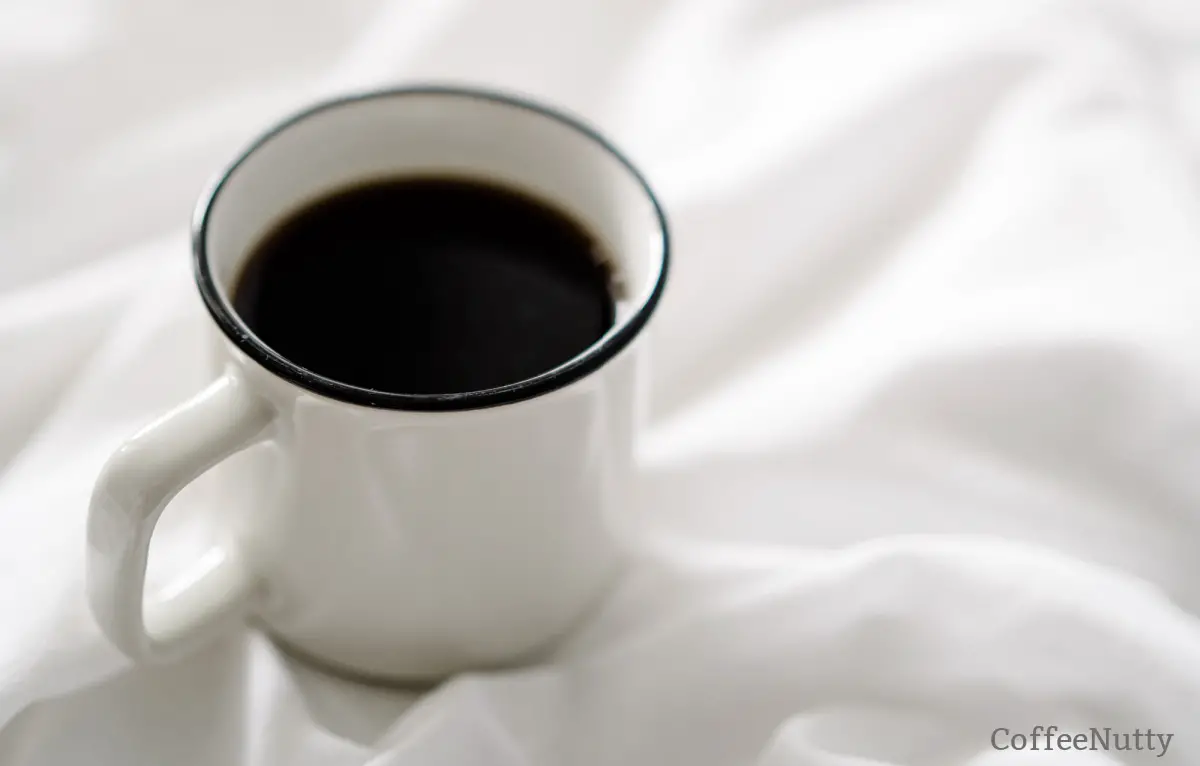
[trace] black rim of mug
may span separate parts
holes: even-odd
[[[454,411],[487,408],[527,400],[566,386],[591,374],[619,353],[642,331],[658,304],[666,282],[670,251],[670,240],[665,213],[656,195],[638,169],[607,139],[578,117],[519,96],[465,86],[420,85],[360,92],[322,101],[282,120],[253,140],[214,180],[198,202],[192,226],[192,247],[195,278],[207,309],[228,339],[240,350],[270,372],[313,393],[343,402],[376,408],[413,411]],[[228,179],[258,149],[289,127],[321,112],[362,101],[410,96],[432,96],[479,99],[533,112],[556,121],[587,137],[617,160],[640,185],[651,204],[661,231],[661,266],[651,293],[632,315],[584,351],[562,365],[520,382],[473,392],[434,394],[406,394],[369,389],[335,381],[295,364],[268,347],[249,330],[220,295],[207,258],[207,233],[211,211]]]

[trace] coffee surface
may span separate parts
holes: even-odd
[[[321,376],[367,389],[402,394],[445,394],[478,391],[526,380],[570,360],[598,340],[615,321],[609,271],[593,237],[567,215],[523,193],[480,181],[436,178],[410,178],[375,182],[338,191],[289,215],[255,247],[233,293],[235,309],[255,335],[278,354]]]

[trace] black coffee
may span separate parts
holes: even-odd
[[[610,274],[592,236],[569,217],[522,193],[477,181],[426,178],[380,181],[340,191],[292,213],[256,247],[235,291],[234,306],[251,330],[270,348],[300,366],[333,380],[369,389],[402,394],[462,393],[487,389],[534,377],[576,356],[602,336],[615,320]]]

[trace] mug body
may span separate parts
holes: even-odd
[[[322,104],[287,121],[256,142],[223,173],[201,200],[195,224],[196,275],[202,295],[216,323],[217,364],[267,404],[273,415],[268,438],[225,467],[225,478],[238,500],[228,518],[234,542],[263,585],[255,619],[288,649],[347,673],[401,681],[437,679],[457,671],[500,666],[527,659],[560,637],[601,597],[621,567],[644,358],[642,331],[661,293],[666,272],[667,244],[664,215],[641,177],[607,142],[569,116],[507,96],[456,88],[411,88],[356,96]],[[510,386],[463,394],[418,395],[354,388],[299,367],[261,343],[231,308],[236,281],[254,245],[287,215],[308,201],[371,179],[408,176],[477,178],[528,192],[581,222],[598,241],[615,277],[616,320],[601,340],[561,366]]]
[[[277,412],[271,438],[249,451],[224,478],[238,502],[231,521],[240,549],[262,576],[265,593],[257,617],[266,630],[295,652],[353,674],[407,680],[439,678],[461,669],[494,667],[521,661],[564,634],[606,589],[618,571],[627,535],[626,514],[637,409],[640,343],[631,344],[596,372],[568,386],[529,400],[493,408],[456,412],[406,412],[369,408],[320,397],[272,376],[224,338],[223,357]]]

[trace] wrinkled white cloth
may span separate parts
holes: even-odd
[[[1200,763],[1200,174],[1200,6],[1189,0],[571,0],[393,0],[166,3],[89,0],[10,0],[0,5],[0,763],[4,766],[267,766],[662,766],[801,766]],[[667,297],[654,323],[653,415],[641,447],[643,550],[615,596],[552,660],[532,669],[458,677],[423,695],[361,687],[296,664],[247,630],[168,667],[132,668],[100,636],[85,605],[82,572],[87,495],[101,463],[125,435],[205,384],[206,317],[190,280],[186,222],[205,178],[266,124],[324,93],[430,79],[488,84],[558,103],[589,118],[627,149],[662,194],[674,225],[675,260]],[[991,731],[1030,732],[1035,725],[1174,733],[1167,753],[994,751]],[[196,548],[213,485],[205,478],[174,502],[156,538],[152,570],[165,571]]]

